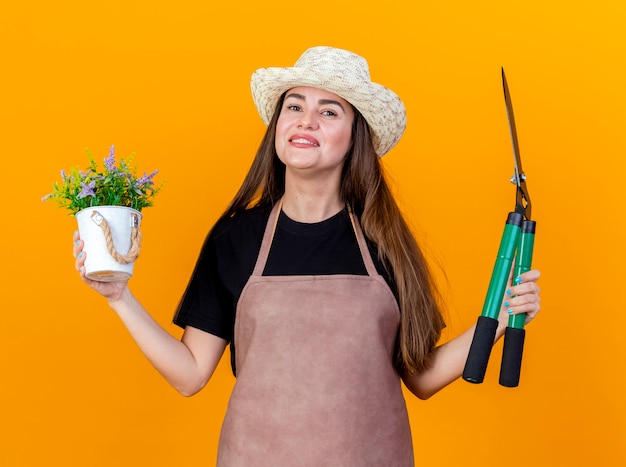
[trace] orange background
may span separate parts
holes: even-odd
[[[70,253],[75,221],[52,204],[39,202],[63,169],[86,163],[85,147],[101,161],[114,143],[119,157],[136,151],[141,170],[160,169],[159,180],[168,179],[155,207],[144,211],[142,256],[137,263],[131,287],[161,324],[179,336],[170,319],[189,277],[204,236],[241,181],[264,131],[250,97],[249,76],[259,66],[289,66],[310,45],[331,45],[349,49],[368,57],[373,79],[397,91],[408,108],[408,129],[402,141],[384,160],[403,206],[436,265],[449,304],[448,331],[454,335],[477,321],[507,211],[513,210],[512,159],[499,70],[504,65],[514,103],[523,159],[538,225],[534,263],[542,272],[542,314],[528,329],[521,386],[516,389],[501,388],[497,382],[501,345],[495,347],[485,384],[474,386],[460,380],[427,402],[408,397],[417,465],[612,466],[625,465],[625,384],[624,213],[626,66],[624,60],[626,10],[622,1],[366,2],[352,0],[298,4],[282,1],[77,1],[37,2],[25,0],[0,5],[0,126],[3,170],[0,191],[6,211],[1,217],[0,454],[1,466],[213,465],[221,420],[233,380],[225,360],[208,386],[196,397],[183,399],[149,366],[106,303],[78,280]]]

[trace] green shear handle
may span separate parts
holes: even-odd
[[[494,341],[498,325],[498,318],[502,305],[502,299],[504,295],[520,237],[523,220],[523,216],[515,211],[508,214],[505,226],[481,315],[478,320],[462,378],[471,383],[479,383],[483,381]]]
[[[524,327],[526,314],[517,314],[509,317],[508,325],[505,334],[503,353],[501,364],[499,383],[503,386],[508,387],[517,387],[519,383],[525,335]],[[531,269],[534,244],[534,240],[536,224],[535,221],[525,220],[522,225],[521,238],[519,244],[514,273],[514,278]]]
[[[503,87],[515,162],[515,173],[511,180],[517,186],[515,210],[508,215],[488,289],[482,312],[478,320],[463,373],[463,379],[472,383],[482,383],[498,327],[498,320],[509,275],[514,266],[514,278],[531,269],[536,222],[530,220],[531,212],[531,202],[526,186],[526,177],[522,170],[512,105],[505,75],[502,68]],[[500,384],[507,387],[516,387],[519,382],[525,334],[524,326],[526,314],[510,315],[506,332],[500,374]]]

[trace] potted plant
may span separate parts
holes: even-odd
[[[111,146],[109,154],[104,160],[104,166],[100,169],[88,149],[89,164],[85,172],[74,166],[69,173],[61,170],[61,181],[53,183],[53,191],[42,200],[53,200],[61,207],[67,209],[76,217],[79,231],[87,256],[85,263],[86,276],[91,279],[106,282],[110,281],[125,280],[132,276],[133,268],[141,247],[141,237],[140,226],[142,209],[153,205],[153,198],[160,191],[162,184],[156,187],[153,180],[158,171],[138,176],[133,154],[127,159],[120,159],[118,163],[115,158],[115,147]]]

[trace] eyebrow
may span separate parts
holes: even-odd
[[[339,101],[330,99],[323,99],[319,100],[319,105],[336,105],[341,108],[341,109],[345,114],[345,110],[344,107]],[[292,97],[303,101],[307,101],[306,100],[305,96],[302,95],[297,93],[290,93],[284,98],[286,99]]]

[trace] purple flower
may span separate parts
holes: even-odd
[[[146,184],[152,184],[153,182],[153,178],[158,172],[158,170],[154,170],[150,175],[146,175],[146,173],[144,170],[144,175],[136,180],[134,186],[136,187],[140,187]]]
[[[115,164],[114,145],[112,145],[110,149],[110,151],[109,155],[104,161],[105,166],[108,173],[114,172],[116,169]]]
[[[61,178],[63,181],[66,181],[66,174],[65,170],[61,170],[60,172]]]
[[[95,179],[88,184],[83,183],[85,182],[80,182],[82,190],[81,191],[77,196],[79,198],[84,198],[88,196],[95,196],[95,192],[93,190],[95,187],[96,183]]]

